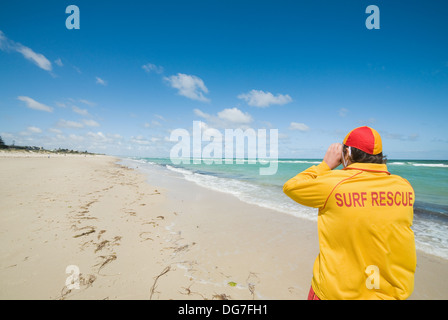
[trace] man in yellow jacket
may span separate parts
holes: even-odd
[[[416,256],[414,235],[411,229],[415,196],[414,190],[408,181],[398,176],[389,173],[382,152],[381,138],[377,131],[369,127],[361,127],[353,130],[346,136],[342,144],[333,144],[328,148],[322,163],[311,167],[286,182],[283,189],[286,194],[298,203],[319,209],[318,218],[319,253],[315,261],[309,299],[407,299],[413,291]],[[344,167],[342,170],[333,170],[342,163]]]

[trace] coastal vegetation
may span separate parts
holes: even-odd
[[[5,144],[3,139],[2,139],[0,135],[0,149],[4,151],[24,151],[42,153],[49,153],[82,154],[96,154],[86,151],[88,150],[84,151],[73,150],[65,148],[60,148],[49,150],[44,148],[40,146],[27,146],[7,145]]]

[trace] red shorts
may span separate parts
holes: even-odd
[[[308,295],[308,299],[306,300],[320,300],[320,299],[315,293],[311,285],[310,290]]]

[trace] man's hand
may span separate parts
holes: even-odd
[[[342,148],[342,144],[338,143],[333,143],[335,144],[330,145],[325,155],[323,160],[330,168],[332,170],[341,164]]]

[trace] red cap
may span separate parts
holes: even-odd
[[[375,130],[366,126],[362,126],[364,127],[359,127],[354,129],[348,133],[343,142],[347,146],[353,147],[361,150],[369,154],[375,155],[382,152],[382,142],[379,133]]]

